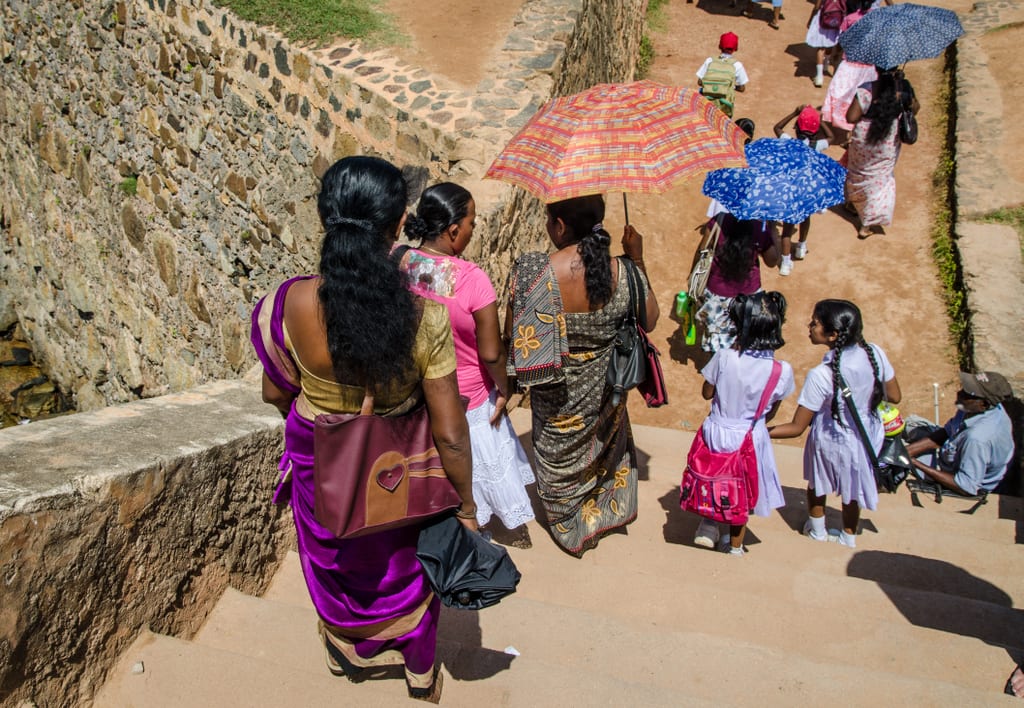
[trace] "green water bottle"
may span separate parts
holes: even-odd
[[[692,302],[689,297],[687,292],[681,291],[676,295],[675,306],[675,314],[680,323],[681,330],[685,333],[685,343],[693,346],[696,342],[696,332],[695,325],[692,314]]]

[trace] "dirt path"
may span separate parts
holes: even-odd
[[[396,18],[400,28],[411,40],[408,46],[394,48],[394,52],[399,58],[442,74],[464,88],[471,89],[483,78],[494,54],[500,50],[505,37],[512,26],[512,21],[522,5],[523,0],[506,0],[500,3],[489,0],[436,0],[428,4],[419,0],[384,0],[384,8]]]
[[[887,350],[904,392],[903,412],[933,417],[933,382],[939,383],[941,417],[951,414],[957,369],[955,354],[946,332],[945,308],[930,250],[932,175],[940,149],[935,101],[940,89],[941,59],[910,64],[906,70],[922,102],[920,141],[904,150],[897,167],[897,215],[887,233],[860,242],[851,223],[834,213],[815,216],[809,239],[809,255],[787,278],[763,268],[764,287],[783,291],[789,302],[789,319],[784,331],[787,343],[779,355],[793,364],[799,388],[808,369],[819,363],[824,351],[808,343],[806,326],[814,302],[825,297],[853,299],[864,311],[866,336]],[[780,31],[767,27],[768,5],[757,6],[755,19],[740,18],[725,0],[702,0],[695,4],[672,0],[667,8],[667,29],[652,33],[657,55],[649,78],[667,84],[695,86],[694,70],[715,50],[720,33],[731,30],[740,36],[738,56],[750,75],[749,89],[738,97],[736,117],[751,117],[757,124],[757,137],[770,136],[773,124],[803,102],[820,106],[826,91],[812,86],[813,53],[803,42],[811,2],[787,2]],[[664,313],[669,311],[676,292],[683,288],[707,203],[696,180],[661,196],[630,196],[630,218],[645,237],[650,276]],[[468,82],[472,68],[452,49],[464,41],[472,43],[474,56],[488,56],[504,37],[506,5],[498,12],[481,13],[475,0],[445,0],[445,10],[425,17],[412,0],[388,0],[414,45],[406,51],[433,70]],[[709,409],[700,396],[700,348],[685,346],[674,321],[664,316],[653,336],[662,351],[672,404],[660,409],[647,409],[633,396],[630,415],[637,423],[695,430]],[[619,195],[611,196],[606,222],[613,235],[622,231],[622,210]],[[795,408],[796,395],[784,402],[778,417],[787,420]],[[453,17],[459,17],[458,41],[447,42],[447,33]],[[966,0],[937,3],[959,12],[969,9]],[[843,150],[834,146],[828,152],[838,160]]]

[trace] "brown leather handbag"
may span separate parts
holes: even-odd
[[[321,414],[316,417],[314,433],[314,479],[315,517],[318,523],[341,539],[348,539],[416,523],[460,506],[460,497],[446,475],[434,441],[426,406],[419,392],[396,409],[409,411],[398,415],[373,415],[373,397],[368,390],[359,414]]]

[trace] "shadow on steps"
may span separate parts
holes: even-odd
[[[900,613],[913,625],[979,639],[990,645],[1005,647],[1014,660],[1018,659],[1009,648],[1020,647],[1024,632],[1024,611],[1012,608],[1012,598],[997,586],[949,562],[901,553],[882,551],[861,551],[854,554],[847,567],[848,576],[876,582]]]

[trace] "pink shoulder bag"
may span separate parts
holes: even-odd
[[[759,493],[757,456],[752,437],[753,428],[764,413],[769,398],[781,375],[781,363],[774,361],[771,374],[760,399],[756,413],[739,449],[731,452],[714,452],[707,445],[704,439],[702,425],[695,437],[687,458],[687,464],[682,478],[680,504],[683,510],[693,512],[707,519],[739,526],[746,524],[750,513],[756,505]]]

